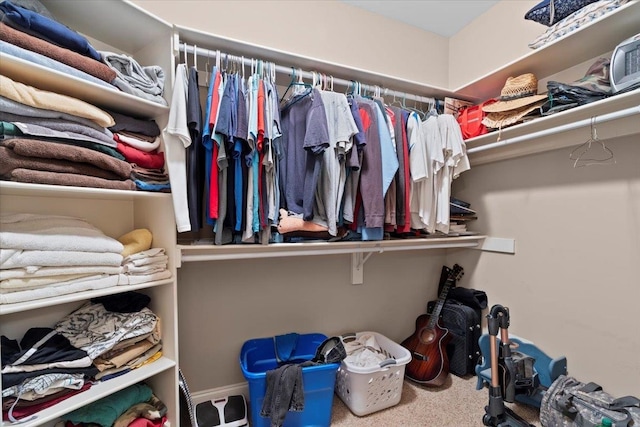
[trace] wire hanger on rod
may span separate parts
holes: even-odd
[[[590,125],[590,136],[588,140],[574,149],[569,156],[570,160],[574,161],[573,166],[574,168],[594,165],[598,164],[603,165],[616,163],[612,150],[607,147],[602,140],[598,138],[596,126],[596,117],[592,117]],[[597,144],[603,150],[599,150],[593,146]]]

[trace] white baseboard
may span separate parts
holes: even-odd
[[[239,383],[222,387],[215,388],[191,393],[194,405],[205,401],[218,399],[233,395],[243,395],[246,401],[249,402],[249,392],[247,382]]]

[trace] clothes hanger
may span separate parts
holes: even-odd
[[[574,149],[569,156],[570,160],[574,160],[573,166],[574,168],[594,165],[598,164],[602,165],[607,164],[615,164],[616,162],[613,152],[598,138],[596,126],[596,117],[591,117],[591,131],[590,138],[585,142]],[[593,146],[598,144],[602,151]]]
[[[211,54],[209,50],[207,48],[207,61],[205,64],[205,84],[208,88],[209,84],[209,78],[210,70],[209,72],[210,62],[210,58]]]
[[[196,71],[198,69],[197,64],[197,45],[194,44],[193,49],[194,69],[195,67]]]
[[[187,69],[188,67],[188,47],[189,47],[185,42],[183,61],[182,63],[186,65]]]
[[[391,106],[395,106],[402,107],[401,103],[400,102],[396,97],[396,93],[397,92],[393,91],[393,99],[390,104]],[[385,90],[386,92],[386,89]]]
[[[429,118],[430,117],[436,117],[440,114],[439,113],[437,106],[438,101],[430,97],[429,102],[429,108],[424,118],[425,120]]]
[[[311,92],[311,91],[315,85],[315,72],[313,75],[313,86],[307,83],[302,80],[302,70],[296,71],[296,69],[292,67],[291,80],[283,95],[280,100],[280,103],[286,102],[286,96],[290,89],[298,87],[302,87],[306,89],[304,89],[303,93],[295,93],[295,88],[293,94],[292,92],[292,96],[305,95]]]

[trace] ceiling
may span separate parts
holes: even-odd
[[[500,0],[340,0],[347,4],[364,9],[407,24],[447,37],[451,37],[480,15],[496,4]]]

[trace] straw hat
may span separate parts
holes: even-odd
[[[538,87],[538,81],[534,74],[528,73],[515,77],[509,77],[506,82],[505,86],[502,88],[500,97],[498,102],[482,107],[484,112],[490,113],[510,111],[530,105],[546,98],[546,95],[537,95]]]
[[[500,129],[517,123],[523,119],[524,117],[541,107],[546,101],[544,100],[539,100],[532,104],[512,110],[488,113],[483,119],[482,124],[489,128]]]

